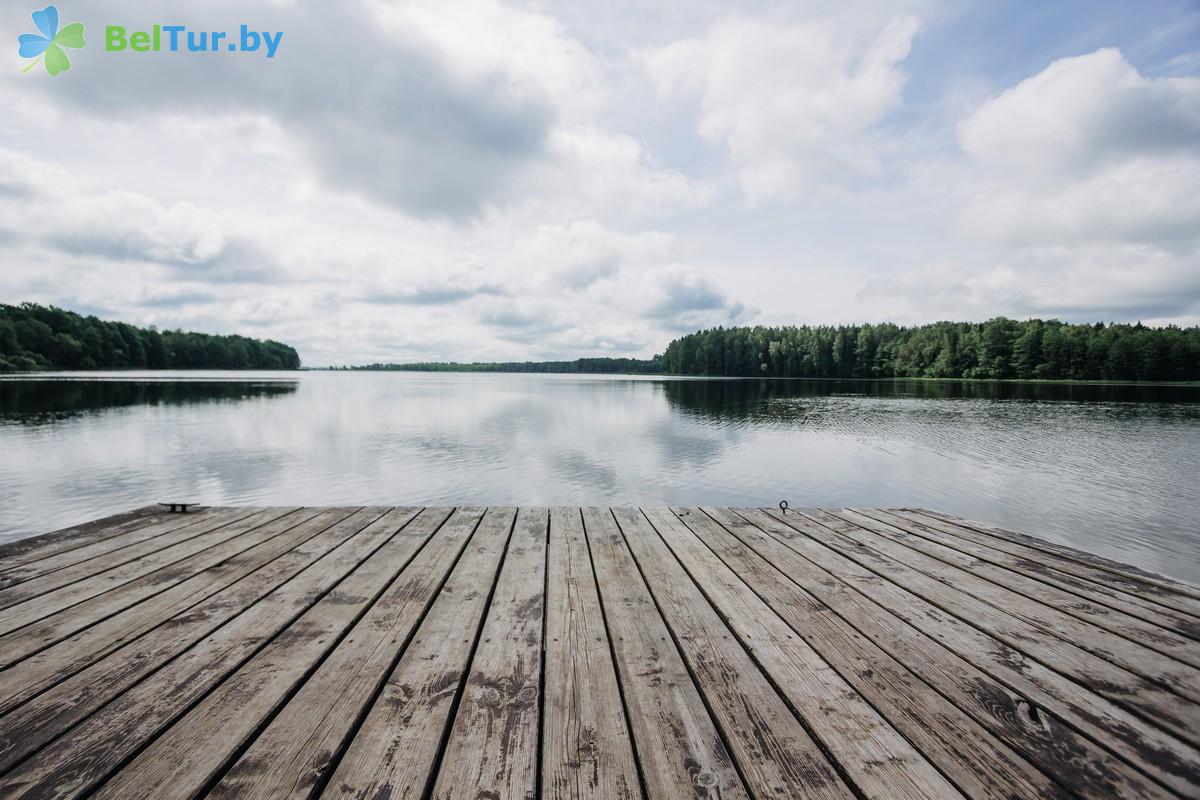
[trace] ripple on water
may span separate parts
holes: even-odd
[[[306,505],[368,503],[773,505],[785,497],[795,506],[924,506],[1027,532],[1199,582],[1200,391],[1164,390],[1161,402],[1145,387],[1125,398],[1121,390],[1074,387],[1069,393],[1015,386],[764,381],[683,381],[555,376],[306,373],[286,385],[199,375],[179,389],[161,381],[150,389],[122,385],[117,377],[96,388],[87,379],[58,385],[0,383],[0,538],[22,536],[181,495],[208,503]]]

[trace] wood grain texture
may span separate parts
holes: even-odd
[[[0,740],[0,763],[8,763],[58,735],[91,712],[240,614],[357,532],[355,527],[337,524],[351,516],[350,509],[324,510],[293,529],[300,540],[286,553],[255,570],[246,577],[163,620],[161,624],[123,644],[116,644],[103,655],[91,660],[95,648],[103,644],[87,634],[103,637],[109,628],[121,625],[126,615],[118,615],[61,644],[0,673],[0,685],[4,692],[4,715],[0,717],[0,727],[22,731],[17,749],[7,740]],[[75,670],[77,661],[91,661]]]
[[[856,510],[1005,568],[1137,617],[1195,640],[1200,639],[1200,614],[1183,611],[1170,606],[1170,598],[1177,593],[1132,577],[1126,579],[1110,572],[1081,568],[1070,560],[1046,558],[1036,549],[933,516],[903,509],[881,510]],[[1187,597],[1179,596],[1185,606]]]
[[[686,666],[609,509],[585,508],[582,514],[620,680],[628,708],[628,716],[649,800],[693,795],[699,798],[745,798],[750,797],[699,691]]]
[[[73,573],[73,567],[4,590],[14,602],[0,611],[0,634],[7,633],[156,571],[242,533],[236,523],[254,515],[242,512],[229,512],[210,519],[194,528],[185,529],[189,535],[173,543],[162,543],[157,539],[149,541],[156,549],[130,561],[124,561],[104,570],[67,583],[60,583],[64,573]],[[52,589],[44,585],[43,580],[52,580],[55,585]],[[108,554],[100,559],[105,561],[114,554]]]
[[[335,798],[409,800],[424,797],[435,776],[441,750],[499,570],[516,519],[515,508],[489,508],[469,544],[396,667],[392,671],[359,728],[321,796]]]
[[[77,797],[94,789],[109,773],[181,715],[312,606],[389,539],[394,531],[389,527],[371,527],[387,510],[369,507],[351,515],[334,527],[353,534],[336,548],[231,620],[130,688],[60,736],[60,716],[39,716],[38,723],[56,729],[53,747],[44,747],[0,779],[0,797],[58,798]],[[10,742],[21,745],[28,732],[7,731]],[[95,682],[80,686],[82,694],[100,689],[106,684]]]
[[[437,533],[358,622],[311,677],[223,776],[209,796],[249,800],[253,798],[306,797],[317,789],[348,742],[352,729],[376,694],[411,635],[424,616],[483,515],[483,509],[458,509],[450,519],[452,508],[427,509],[405,529],[408,535]]]
[[[923,636],[902,636],[903,623],[878,609],[833,576],[797,555],[729,509],[705,508],[702,515],[690,514],[683,521],[700,539],[901,732],[969,797],[1004,799],[1069,797],[1049,776],[1004,743],[1003,738],[1025,738],[1028,726],[1020,723],[1018,700],[982,673],[955,662],[952,655]],[[1053,767],[1060,767],[1065,757],[1077,758],[1077,742],[1076,746],[1050,750],[1045,760]],[[1107,763],[1109,756],[1097,747],[1097,765]],[[964,671],[960,681],[948,680],[957,668]],[[865,632],[854,626],[854,621],[875,629]],[[906,657],[912,668],[900,662]]]
[[[406,592],[418,571],[433,566],[424,562],[409,572],[413,560],[429,540],[442,518],[440,514],[425,517],[426,524],[409,526],[418,509],[397,508],[381,517],[370,526],[388,540],[263,648],[93,794],[95,800],[122,800],[134,797],[194,796],[215,779],[226,764],[275,712],[330,651],[345,642],[344,635],[370,609],[379,606],[380,614],[372,622],[384,621],[389,610],[403,614],[408,598]]]
[[[651,509],[644,513],[703,594],[801,719],[826,752],[836,752],[842,772],[863,797],[924,799],[964,797],[956,788],[802,637],[763,601],[694,534],[687,523],[702,526],[712,523],[699,509]],[[798,630],[809,630],[814,623],[806,615],[793,621]]]
[[[5,608],[138,559],[145,555],[216,529],[238,519],[250,516],[252,510],[211,509],[185,517],[177,515],[154,525],[82,548],[8,570],[0,579],[0,608]],[[117,542],[132,538],[118,547]]]
[[[940,579],[953,581],[959,570],[983,579],[980,595],[1012,614],[1070,641],[1084,641],[1084,647],[1117,663],[1122,663],[1143,675],[1192,694],[1200,693],[1200,643],[1140,619],[959,551],[945,544],[914,534],[886,521],[850,510],[832,513],[884,538],[897,542],[952,569],[947,571],[938,566]],[[1144,665],[1147,648],[1165,656],[1156,660],[1158,667]],[[1104,632],[1089,630],[1087,625],[1099,626]],[[981,584],[970,582],[966,590]],[[1006,590],[998,593],[991,586]]]
[[[337,798],[341,800],[734,800],[827,797],[884,800],[1200,797],[1200,590],[1082,553],[929,511],[906,509],[779,510],[712,508],[210,508],[183,516],[144,509],[0,549],[0,659],[0,798]]]
[[[613,514],[663,616],[671,629],[694,679],[703,692],[749,790],[758,798],[850,798],[854,795],[802,725],[701,594],[639,509],[615,509]]]
[[[830,531],[830,544],[868,566],[885,567],[895,581],[942,608],[984,627],[1015,649],[1084,683],[1087,687],[1195,745],[1200,741],[1200,703],[1180,703],[1179,691],[1191,697],[1200,693],[1200,681],[1192,685],[1194,669],[1165,658],[1146,658],[1146,653],[1126,641],[1047,607],[1039,608],[1029,599],[898,544],[863,527],[826,512],[817,511],[810,518]],[[1040,612],[1046,621],[1038,625],[1027,620]],[[1139,702],[1131,707],[1127,699],[1134,694]]]
[[[1162,576],[1105,558],[1023,534],[1000,529],[934,511],[916,509],[912,511],[930,519],[939,520],[984,536],[991,546],[1038,559],[1057,569],[1084,577],[1097,583],[1115,586],[1127,591],[1200,617],[1200,587],[1171,580]]]
[[[540,732],[541,654],[544,615],[544,587],[548,531],[548,509],[522,508],[518,513],[508,549],[443,756],[432,796],[437,800],[523,800],[537,795],[537,761]]]
[[[162,618],[160,611],[172,616],[172,602],[195,602],[194,595],[213,585],[231,582],[237,573],[236,564],[257,561],[248,554],[279,553],[296,545],[286,536],[272,548],[267,543],[317,514],[317,510],[299,510],[269,509],[252,515],[227,526],[237,533],[216,546],[205,549],[175,564],[169,569],[160,569],[11,632],[0,636],[0,669],[6,670],[27,657],[80,631],[91,630],[99,623],[115,616],[132,632]],[[110,644],[120,643],[122,637],[106,625],[100,636]]]
[[[227,511],[210,509],[190,514],[167,514],[141,515],[104,531],[105,535],[94,541],[79,541],[76,546],[61,552],[48,552],[36,559],[27,560],[0,558],[0,591],[42,577],[43,583],[51,588],[97,572],[112,564],[131,548],[140,547],[147,552],[155,549],[154,542],[165,539],[169,542],[188,533],[207,520],[225,515]],[[48,576],[69,569],[66,580],[59,579],[57,583]],[[139,554],[135,551],[126,561],[136,558]],[[9,600],[0,600],[0,604],[9,605]]]
[[[59,530],[18,539],[0,544],[0,573],[4,573],[17,566],[73,550],[130,531],[166,520],[169,512],[157,506],[146,506]]]
[[[642,797],[636,764],[581,516],[579,509],[558,507],[551,510],[548,560],[542,778],[543,794],[564,800],[636,800]]]
[[[1016,693],[1017,720],[1030,719],[1030,731],[1068,729],[1054,724],[1055,716],[1110,751],[1126,758],[1134,771],[1106,765],[1103,757],[1092,766],[1074,759],[1062,763],[1088,766],[1083,773],[1102,782],[1111,774],[1118,780],[1118,787],[1140,787],[1146,780],[1137,778],[1137,771],[1147,773],[1171,788],[1200,787],[1200,753],[1190,746],[1055,670],[1025,655],[1000,639],[889,579],[889,567],[876,561],[877,574],[828,544],[829,530],[796,513],[779,516],[769,511],[736,509],[741,514],[790,549],[826,569],[838,581],[850,584],[870,605],[856,623],[866,632],[873,616],[888,628],[887,613],[895,616]],[[921,643],[906,630],[897,643]],[[981,694],[985,699],[993,687],[980,683]],[[939,674],[932,668],[920,672],[929,679]],[[1007,691],[994,694],[1001,704]],[[1134,791],[1123,796],[1143,796]]]

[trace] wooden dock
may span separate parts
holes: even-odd
[[[0,798],[460,798],[472,800],[690,798],[1200,798],[1200,590],[1067,549],[928,511],[864,510],[369,507],[365,508],[203,508],[183,515],[147,508],[0,548]]]

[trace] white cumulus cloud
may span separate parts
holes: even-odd
[[[1086,55],[1059,60],[986,103],[958,126],[963,149],[983,163],[1032,172],[1094,171],[1106,165],[1145,154],[1200,153],[1200,77],[1149,78],[1142,75],[1118,49],[1105,48]]]
[[[871,171],[878,163],[864,135],[900,102],[905,77],[900,67],[909,52],[918,23],[910,16],[888,21],[872,39],[858,43],[841,34],[832,21],[816,20],[781,26],[749,18],[725,19],[713,25],[702,38],[685,39],[647,53],[646,64],[661,94],[699,97],[698,131],[711,142],[725,146],[737,164],[742,187],[749,203],[797,197],[807,191],[809,178],[843,170]]]

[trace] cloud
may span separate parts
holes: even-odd
[[[1076,322],[1123,321],[1165,322],[1200,318],[1200,272],[1171,254],[1141,245],[1102,245],[1082,247],[1041,247],[1024,251],[1018,260],[969,264],[943,261],[881,277],[860,290],[859,301],[885,301],[893,321],[927,322],[931,319],[985,319],[995,316],[1058,318]]]
[[[625,213],[648,215],[665,215],[678,210],[706,206],[713,198],[716,189],[706,182],[694,180],[678,172],[662,168],[647,155],[641,143],[628,135],[610,132],[590,125],[557,128],[551,132],[547,144],[550,158],[541,175],[541,183],[557,197],[569,198],[578,205],[581,213],[618,209]]]
[[[973,196],[960,215],[961,226],[972,236],[1020,244],[1064,242],[1156,242],[1165,247],[1173,247],[1200,239],[1200,159],[1168,154],[1160,158],[1141,153],[1091,175],[1046,186],[1039,180],[1028,181],[1010,180],[1000,187]]]
[[[604,281],[616,279],[627,266],[636,270],[650,268],[672,257],[678,249],[670,236],[654,232],[627,234],[609,229],[594,219],[575,220],[568,225],[540,225],[532,237],[524,243],[516,258],[523,264],[537,264],[541,266],[541,282],[552,289],[580,292]]]
[[[608,255],[592,260],[577,262],[558,272],[555,277],[559,284],[565,288],[577,291],[586,289],[599,281],[616,277],[620,271],[620,258],[614,255]]]
[[[307,364],[429,359],[536,359],[594,354],[651,355],[681,331],[729,324],[986,318],[999,313],[1200,322],[1197,294],[1200,178],[1191,28],[1162,39],[1153,11],[1100,10],[1085,36],[1051,14],[1038,37],[990,37],[997,18],[971,4],[952,11],[932,1],[737,5],[705,0],[684,6],[356,0],[341,4],[277,2],[72,0],[70,14],[98,37],[106,24],[184,23],[205,30],[247,24],[286,32],[277,58],[111,54],[89,44],[65,77],[0,73],[0,239],[5,245],[0,296],[91,310],[139,324],[228,331],[245,329],[298,345]],[[16,37],[29,15],[0,13],[0,36]]]
[[[479,318],[481,322],[494,330],[496,336],[508,342],[524,344],[535,344],[544,348],[552,344],[550,340],[556,334],[569,330],[574,326],[550,305],[542,301],[528,302],[519,302],[507,301],[482,313]]]
[[[503,308],[490,311],[481,316],[482,321],[488,324],[504,328],[528,328],[536,326],[541,327],[547,322],[548,317],[540,312],[525,311],[514,305],[510,305]]]
[[[65,257],[89,263],[106,262],[130,268],[150,268],[157,278],[169,276],[172,281],[196,280],[210,284],[269,284],[288,274],[292,280],[309,280],[301,268],[286,269],[278,258],[283,252],[275,240],[238,215],[220,212],[185,201],[167,204],[145,194],[121,189],[101,189],[54,164],[0,147],[0,183],[20,190],[0,193],[0,236],[38,248],[60,259]]]
[[[254,27],[285,32],[278,54],[272,61],[248,56],[207,58],[113,53],[90,59],[66,81],[22,83],[57,112],[64,107],[111,121],[136,119],[165,130],[218,132],[222,126],[261,155],[279,155],[288,147],[305,160],[324,186],[380,202],[416,217],[464,222],[478,219],[488,210],[545,196],[549,204],[569,204],[586,212],[598,204],[664,213],[677,206],[704,202],[710,194],[683,176],[657,166],[633,137],[598,126],[591,118],[607,99],[601,88],[602,65],[548,15],[487,0],[451,4],[415,1],[401,4],[354,0],[339,4],[286,4],[254,8]],[[101,21],[121,20],[132,29],[165,19],[195,23],[195,4],[172,0],[157,4],[150,18],[141,2],[114,0],[72,10],[98,31]],[[245,4],[218,0],[204,5],[208,25],[235,24],[247,19]],[[331,37],[353,29],[354,46],[336,47],[336,61],[314,55],[331,52]]]
[[[570,34],[565,27],[551,15],[494,0],[463,0],[450,4],[436,0],[407,0],[401,3],[371,0],[363,4],[388,37],[419,38],[440,55],[445,69],[454,79],[468,81],[502,74],[514,95],[555,106],[569,120],[587,117],[601,101],[603,67],[599,60]]]
[[[253,15],[256,28],[285,31],[279,53],[271,62],[246,56],[210,58],[202,65],[193,57],[153,56],[153,68],[147,69],[148,56],[120,53],[92,59],[68,81],[39,83],[54,98],[101,116],[257,113],[269,116],[297,141],[327,184],[385,202],[415,215],[460,219],[475,216],[489,203],[502,201],[518,176],[545,155],[547,138],[556,117],[558,93],[569,89],[530,69],[522,48],[509,48],[510,57],[467,57],[461,47],[451,48],[438,4],[405,4],[410,12],[397,24],[388,25],[390,5],[356,0],[347,3],[257,7]],[[196,20],[195,5],[176,1],[156,4],[152,20],[142,4],[118,0],[87,16],[128,21]],[[539,15],[490,3],[474,3],[475,9],[509,21],[507,26],[536,31],[540,39],[524,46],[560,46],[564,62],[584,52],[556,39],[562,31],[537,27]],[[235,26],[247,18],[245,4],[221,0],[205,4],[204,18]],[[330,48],[340,32],[353,38],[353,46]],[[336,52],[336,59],[316,58],[314,54]]]
[[[655,278],[655,299],[646,309],[644,313],[647,318],[656,320],[671,330],[684,331],[713,326],[735,324],[753,316],[754,312],[749,311],[742,303],[730,299],[707,279],[676,267],[665,271]]]
[[[429,286],[425,287],[415,287],[409,290],[400,292],[371,292],[361,295],[360,300],[368,303],[382,305],[407,305],[420,306],[453,304],[481,296],[503,294],[503,289],[493,286],[466,287],[444,286]]]
[[[751,205],[765,201],[794,199],[808,190],[807,182],[844,171],[858,172],[875,170],[877,161],[863,136],[899,103],[905,77],[898,67],[906,57],[918,25],[913,17],[892,18],[869,42],[849,41],[832,21],[808,21],[782,26],[763,20],[745,18],[725,19],[713,25],[703,37],[683,40],[648,52],[644,61],[661,94],[669,96],[683,95],[699,97],[698,131],[710,142],[725,146],[737,164],[743,192]]]
[[[983,189],[966,203],[958,219],[960,230],[973,237],[1013,247],[1019,288],[1011,302],[1034,313],[1056,313],[1071,317],[1186,319],[1200,314],[1200,128],[1200,78],[1145,78],[1117,50],[1103,49],[1084,56],[1060,60],[984,104],[958,127],[962,145],[981,168]]]
[[[42,231],[47,242],[68,253],[106,257],[115,260],[137,260],[185,266],[197,266],[214,262],[225,249],[226,241],[220,225],[212,215],[188,203],[180,203],[165,208],[150,198],[129,192],[115,191],[97,195],[63,199],[57,218],[60,224],[53,229]]]
[[[164,293],[147,293],[138,299],[138,304],[143,307],[157,309],[177,309],[190,306],[207,305],[219,302],[219,297],[214,293],[203,291],[176,291]]]
[[[1145,78],[1115,49],[1100,49],[1088,55],[1057,60],[1038,73],[988,101],[957,126],[962,147],[982,169],[982,188],[961,211],[960,224],[969,234],[1016,243],[1088,242],[1097,240],[1155,243],[1168,248],[1200,236],[1200,78]]]
[[[658,318],[672,317],[683,312],[700,311],[708,311],[725,308],[727,302],[723,294],[718,291],[706,280],[692,276],[673,276],[661,283],[663,297],[648,310],[649,315]]]
[[[150,197],[123,190],[95,192],[62,169],[17,152],[0,149],[0,186],[8,188],[0,196],[16,201],[10,204],[2,227],[40,241],[69,254],[94,256],[117,260],[139,260],[186,266],[203,265],[219,257],[226,246],[226,239],[216,216],[185,201],[166,207]]]
[[[1010,315],[1059,316],[1075,321],[1118,320],[1196,320],[1200,308],[1200,78],[1146,78],[1116,49],[1105,48],[1086,55],[1056,60],[1037,73],[982,101],[956,128],[964,160],[947,171],[946,191],[952,202],[946,210],[961,241],[956,258],[933,259],[875,277],[858,297],[876,302],[890,299],[898,314],[913,318]]]
[[[302,218],[231,208],[217,212],[191,203],[168,205],[139,192],[104,190],[50,162],[0,149],[0,181],[29,190],[33,198],[0,198],[0,229],[21,234],[25,246],[9,255],[10,272],[0,277],[0,293],[78,308],[102,308],[111,316],[143,324],[225,331],[249,325],[300,347],[309,364],[331,363],[347,348],[367,360],[425,358],[441,349],[442,358],[574,357],[590,353],[649,354],[666,339],[665,319],[649,324],[620,281],[626,270],[635,281],[681,253],[670,235],[653,231],[624,234],[593,219],[530,226],[512,217],[494,218],[473,229],[411,221],[390,229],[369,223],[362,231],[361,209],[334,206],[347,220]],[[398,320],[419,330],[398,335]],[[577,298],[564,305],[564,292]],[[393,352],[379,350],[390,340]]]
[[[1148,153],[1164,156],[1200,153],[1200,77],[1146,78],[1116,48],[1105,48],[1086,55],[1056,60],[1042,71],[988,101],[958,126],[959,137],[965,151],[984,164],[1032,172],[1089,172]]]

